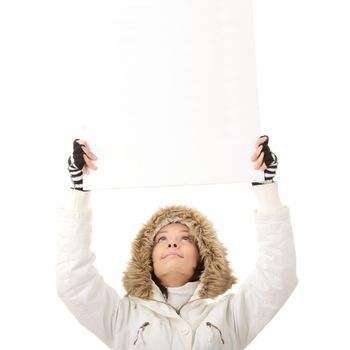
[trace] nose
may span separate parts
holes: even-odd
[[[179,246],[174,242],[169,242],[168,245],[168,247],[171,247],[173,245],[175,247]]]

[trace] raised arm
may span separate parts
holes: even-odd
[[[67,201],[63,208],[60,208],[58,216],[58,229],[56,243],[56,283],[58,295],[70,311],[80,323],[82,325],[94,334],[109,347],[113,348],[114,331],[117,311],[121,299],[115,290],[106,283],[93,264],[96,258],[94,253],[90,249],[92,229],[91,225],[92,217],[92,211],[89,207],[90,191],[83,191],[82,186],[77,189],[71,188],[67,190]]]
[[[278,183],[273,181],[277,168],[277,158],[267,147],[268,138],[264,145],[265,151],[271,159],[262,165],[260,164],[267,159],[258,153],[251,159],[257,163],[256,168],[265,171],[265,181],[261,183],[253,183],[253,190],[257,200],[257,208],[254,212],[254,216],[257,234],[257,239],[259,247],[259,257],[252,272],[239,287],[237,293],[230,296],[229,313],[241,349],[246,348],[250,343],[282,307],[297,285],[298,281],[296,270],[296,257],[292,227],[290,217],[289,208],[281,203],[278,192]]]

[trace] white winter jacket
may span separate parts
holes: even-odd
[[[126,295],[122,297],[106,283],[94,266],[95,254],[90,250],[92,210],[87,207],[90,193],[72,190],[73,208],[60,208],[57,241],[56,279],[58,295],[77,320],[111,349],[125,350],[129,349],[170,350],[218,350],[223,349],[240,350],[245,348],[274,316],[283,305],[296,287],[298,280],[296,273],[296,259],[292,229],[288,207],[281,205],[278,198],[277,182],[271,184],[252,187],[258,199],[258,210],[254,211],[255,222],[259,247],[259,257],[253,271],[238,287],[237,293],[230,293],[229,289],[236,280],[227,262],[225,249],[220,242],[210,221],[195,209],[182,206],[173,206],[159,209],[141,230],[133,243],[132,257],[123,280]],[[149,238],[159,221],[170,215],[174,215],[193,220],[193,232],[200,243],[200,253],[205,259],[205,269],[200,278],[198,286],[189,301],[177,309],[169,304],[158,286],[151,278],[151,266],[149,258],[152,247]]]

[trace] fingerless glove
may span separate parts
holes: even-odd
[[[85,161],[83,156],[84,152],[81,145],[76,141],[80,139],[75,139],[73,143],[73,152],[68,159],[68,169],[72,183],[73,187],[70,187],[73,189],[88,192],[88,191],[83,190],[83,172],[82,170],[85,164]]]
[[[267,137],[267,140],[262,144],[263,146],[261,152],[264,152],[263,162],[265,163],[267,167],[264,171],[264,181],[262,182],[252,182],[253,186],[266,184],[269,183],[274,183],[273,179],[276,174],[278,165],[278,159],[276,155],[272,152],[271,151],[268,145],[268,143],[269,139],[267,135],[264,135],[260,137]]]

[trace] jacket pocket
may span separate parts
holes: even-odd
[[[138,344],[142,343],[144,346],[145,344],[143,337],[143,333],[145,328],[151,324],[148,322],[144,322],[139,328],[136,335],[134,340],[133,343],[134,347],[138,346]]]
[[[225,343],[221,330],[217,326],[212,323],[208,321],[207,320],[206,324],[214,333],[214,338],[218,338],[221,344],[224,345]]]

